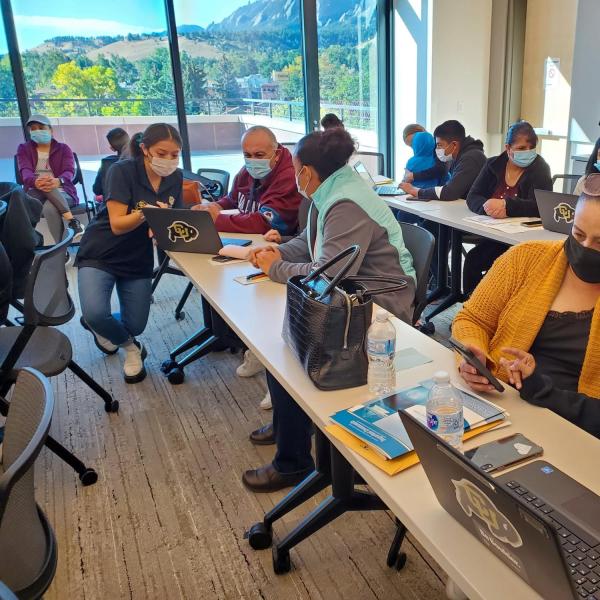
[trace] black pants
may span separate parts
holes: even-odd
[[[273,424],[277,450],[272,464],[278,472],[287,474],[304,471],[313,470],[315,466],[311,453],[311,443],[312,423],[310,419],[278,381],[267,371],[266,376],[273,407]]]
[[[491,240],[484,240],[478,244],[468,252],[464,262],[463,273],[463,290],[466,295],[470,296],[485,274],[491,267],[496,259],[504,253],[510,246]]]

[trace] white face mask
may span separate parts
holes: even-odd
[[[162,177],[166,177],[170,175],[178,168],[179,160],[177,159],[168,159],[147,155],[152,169],[158,176]]]
[[[445,163],[453,160],[452,154],[446,156],[445,149],[440,148],[436,148],[435,152],[436,152],[437,157],[440,161]]]
[[[300,183],[299,185],[298,177],[305,167],[301,167],[303,168],[301,169],[296,177],[296,183],[298,190],[298,191],[304,198],[309,199],[310,199],[306,191],[306,189],[308,186],[310,182],[310,178],[313,174],[309,172],[309,180],[306,185],[304,189],[304,190],[300,188]]]

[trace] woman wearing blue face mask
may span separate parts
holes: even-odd
[[[498,156],[488,159],[481,172],[473,184],[466,200],[470,210],[477,214],[490,216],[499,219],[510,217],[540,217],[534,194],[534,189],[551,190],[552,186],[550,168],[543,158],[535,151],[538,139],[533,127],[527,122],[521,121],[510,126],[506,138],[505,151]],[[495,259],[505,252],[508,246],[491,240],[483,240],[469,252],[465,261],[463,276],[463,289],[466,294],[470,294],[493,263]]]
[[[83,227],[73,215],[70,209],[79,203],[73,180],[75,173],[75,165],[73,153],[67,144],[58,142],[53,138],[50,120],[45,115],[32,115],[27,124],[30,140],[20,145],[17,150],[17,167],[26,192],[43,203],[43,213],[51,235],[56,243],[62,239],[65,221],[75,234],[74,241],[79,241],[84,231]]]

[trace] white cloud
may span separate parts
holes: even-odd
[[[51,16],[28,15],[15,15],[15,21],[17,25],[21,27],[50,29],[54,30],[47,35],[48,38],[54,35],[74,35],[87,36],[110,35],[125,35],[128,33],[140,33],[147,32],[149,29],[138,26],[110,20],[87,18],[55,17]]]

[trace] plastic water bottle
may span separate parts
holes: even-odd
[[[371,393],[379,396],[392,393],[396,386],[396,380],[394,363],[396,339],[396,330],[391,322],[387,311],[380,309],[376,315],[376,319],[369,328],[367,334],[367,353],[369,362],[368,371],[368,386]]]
[[[434,374],[434,384],[429,393],[426,409],[427,424],[429,428],[451,445],[460,450],[462,446],[462,439],[464,431],[463,404],[460,394],[452,385],[448,373],[444,371],[439,371]]]

